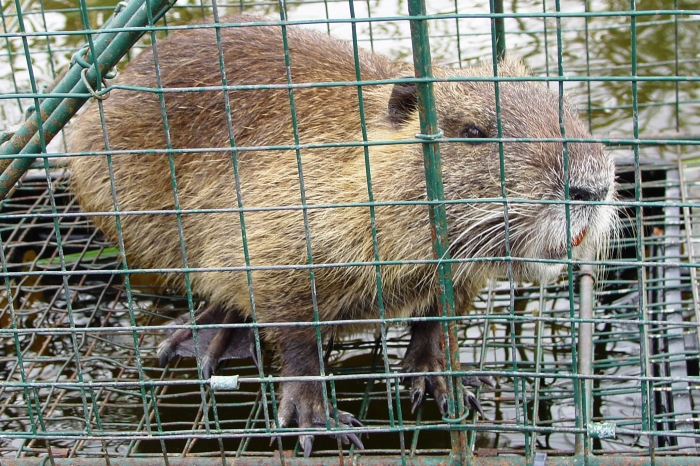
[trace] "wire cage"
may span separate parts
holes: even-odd
[[[246,1],[227,3],[132,1],[128,3],[29,0],[3,3],[0,72],[2,135],[0,229],[3,287],[0,306],[0,464],[327,464],[348,461],[359,464],[697,464],[700,459],[700,344],[697,275],[700,148],[700,12],[692,2],[552,1],[481,1],[395,2],[337,0],[285,2]],[[241,12],[265,15],[273,23],[314,28],[393,59],[420,64],[417,48],[445,67],[460,68],[507,53],[523,57],[540,84],[570,95],[597,143],[604,143],[617,164],[617,209],[620,223],[608,250],[594,260],[567,260],[566,273],[549,284],[523,283],[501,278],[491,279],[464,315],[444,316],[449,340],[458,342],[459,356],[444,372],[455,384],[463,375],[488,377],[494,386],[475,389],[485,416],[459,411],[459,396],[444,416],[430,399],[413,413],[400,362],[410,342],[409,320],[390,319],[375,329],[349,334],[329,347],[322,377],[331,408],[352,412],[363,424],[362,451],[323,433],[346,432],[329,424],[319,430],[275,425],[281,379],[274,346],[261,341],[259,366],[249,359],[223,363],[216,372],[226,386],[202,377],[202,358],[180,358],[161,369],[156,350],[166,336],[166,325],[207,305],[195,288],[185,293],[162,284],[161,272],[123,262],[123,247],[106,240],[81,211],[70,190],[66,158],[91,155],[70,153],[60,132],[86,100],[116,92],[107,73],[198,18]],[[427,127],[416,141],[428,148],[439,144],[438,127]],[[304,459],[297,435],[316,434],[313,457]],[[176,321],[202,336],[218,326]],[[448,274],[434,280],[445,289]],[[383,267],[381,259],[360,266]]]

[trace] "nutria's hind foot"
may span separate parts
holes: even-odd
[[[249,328],[206,328],[197,330],[197,341],[204,379],[209,379],[224,359],[244,359],[250,357],[258,364],[255,349],[255,343],[253,330]],[[158,354],[160,367],[164,367],[177,356],[182,357],[195,357],[195,350],[192,329],[176,329],[170,328],[167,333],[167,338],[159,345]],[[233,309],[224,309],[214,306],[209,306],[195,310],[195,321],[197,325],[243,323],[240,311]],[[167,325],[186,325],[191,322],[190,313],[185,313]]]
[[[421,405],[428,394],[435,399],[441,413],[444,415],[448,412],[448,396],[447,381],[444,376],[436,375],[427,375],[425,376],[411,377],[407,384],[407,388],[410,388],[412,407],[411,412],[414,413],[417,407]],[[472,390],[480,388],[483,385],[494,387],[493,381],[488,377],[478,376],[464,376],[462,379],[462,390],[464,406],[469,409],[477,411],[483,419],[485,415],[477,397]],[[423,369],[417,368],[407,372],[424,372],[443,370],[445,369]]]
[[[412,336],[403,361],[403,371],[408,372],[444,372],[445,365],[444,339],[440,323],[435,321],[417,322],[412,327]],[[435,399],[441,413],[446,415],[448,408],[448,390],[446,377],[441,375],[428,374],[404,379],[410,391],[412,404],[412,413],[421,405],[428,394]],[[477,389],[484,384],[494,387],[493,383],[489,377],[464,376],[462,380],[462,386],[463,398],[465,407],[477,411],[483,419],[484,412],[476,396],[469,388]]]
[[[282,395],[279,406],[277,425],[281,428],[288,427],[293,424],[297,424],[301,428],[326,428],[326,412],[320,386],[317,382],[284,382],[282,391]],[[336,421],[334,408],[329,403],[328,412],[331,426],[344,429],[354,427],[363,427],[363,424],[350,413],[338,409]],[[329,434],[334,437],[339,437],[344,445],[352,444],[361,451],[365,448],[357,435],[353,433],[341,434]],[[299,441],[303,449],[305,457],[309,457],[312,451],[314,436],[309,434],[299,435]]]

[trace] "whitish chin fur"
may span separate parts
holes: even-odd
[[[566,265],[567,264],[535,262],[523,262],[520,267],[514,268],[515,276],[515,281],[534,281],[541,284],[546,284],[551,283],[557,280],[565,269]]]
[[[567,234],[564,230],[557,233],[556,222],[551,222],[554,228],[540,237],[541,241],[533,244],[525,251],[520,253],[520,257],[527,259],[514,263],[513,269],[515,281],[534,282],[545,284],[556,281],[567,269],[567,263],[540,262],[536,259],[545,259],[566,261],[567,255],[567,248],[564,243],[555,245],[557,239]],[[614,210],[609,208],[598,209],[585,227],[588,233],[580,246],[572,248],[572,260],[589,260],[602,259],[601,254],[605,256],[611,233],[614,234],[615,224],[613,216]],[[575,231],[580,231],[583,227],[576,225],[571,228]],[[542,249],[541,245],[549,245],[547,249]],[[517,250],[514,255],[518,256]]]

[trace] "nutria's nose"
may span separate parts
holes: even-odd
[[[571,186],[569,189],[570,200],[577,201],[603,201],[607,197],[608,191],[607,189],[593,189],[589,187]]]

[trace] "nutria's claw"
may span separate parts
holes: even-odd
[[[363,451],[364,447],[358,436],[356,434],[348,433],[350,434],[342,435],[341,438],[342,442],[343,440],[343,444],[348,445],[350,440],[351,443],[358,449]]]
[[[364,425],[351,414],[343,411],[339,411],[339,427],[346,427],[352,426],[356,427],[364,427]],[[357,435],[353,433],[346,434],[338,434],[343,444],[348,446],[351,442],[357,449],[364,450],[363,444]],[[302,447],[305,457],[309,457],[312,451],[314,436],[309,434],[299,436],[299,442]],[[327,425],[319,423],[315,423],[314,426],[323,428]],[[270,446],[272,446],[277,438],[273,436],[270,440]],[[287,424],[281,421],[279,425],[286,428]],[[330,420],[332,425],[336,424],[334,420]],[[336,437],[336,435],[331,436]]]
[[[364,423],[363,425],[358,419],[357,420],[354,416],[350,415],[350,424],[355,427],[364,427]]]
[[[364,427],[364,425],[351,414],[347,412],[338,410],[338,423],[333,419],[331,419],[330,425],[343,428],[352,426],[357,427]],[[342,443],[347,446],[351,443],[359,450],[364,450],[363,444],[357,435],[353,433],[349,433],[345,434],[329,434],[333,437],[339,437]],[[308,458],[312,450],[313,436],[308,435],[300,436],[300,442],[304,449],[304,456]],[[314,427],[326,428],[326,423],[314,423]]]
[[[213,360],[211,356],[207,353],[202,359],[201,365],[202,369],[202,377],[205,381],[211,378],[211,377],[216,371],[219,365],[220,360]]]
[[[283,392],[279,406],[277,426],[281,428],[296,424],[301,428],[327,428],[326,412],[322,398],[313,383],[286,382],[283,387]],[[331,416],[330,423],[331,427],[346,429],[353,427],[364,427],[362,423],[349,412],[337,410],[337,421],[334,415],[334,409],[329,404],[327,413]],[[339,438],[345,446],[351,444],[362,451],[364,447],[358,435],[351,432],[339,434],[329,432],[328,435]],[[306,458],[311,454],[314,436],[309,434],[299,435],[299,441]],[[275,440],[271,438],[271,444]]]
[[[412,415],[422,403],[426,397],[426,395],[430,395],[435,399],[442,414],[447,413],[447,390],[446,379],[441,376],[426,375],[408,378],[404,381],[410,389],[412,404]]]
[[[412,404],[411,413],[413,414],[418,407],[422,404],[425,394],[425,383],[424,378],[418,377],[414,379],[410,389]]]
[[[478,412],[482,419],[486,417],[485,416],[483,409],[480,404],[475,394],[465,387],[463,387],[463,392],[464,406],[471,410],[475,410]]]
[[[338,436],[341,440],[344,445],[349,445],[351,441],[355,447],[360,450],[364,450],[364,446],[357,435],[352,433],[346,434],[339,434]],[[309,457],[312,451],[313,439],[315,438],[311,435],[303,435],[299,437],[299,441],[302,446],[305,457]],[[363,425],[357,421],[358,424],[353,423],[354,426],[360,427]],[[324,426],[317,426],[320,427],[326,427]]]
[[[201,358],[201,365],[204,379],[209,379],[217,369],[221,361],[228,359],[243,359],[252,357],[256,365],[258,364],[256,356],[254,335],[252,329],[246,328],[237,328],[224,327],[220,328],[202,328],[197,331],[198,352]],[[164,367],[177,356],[186,358],[195,356],[195,348],[192,330],[187,328],[181,329],[170,328],[167,332],[167,338],[159,344],[158,353],[160,367]],[[241,321],[239,313],[234,310],[221,310],[215,306],[196,310],[195,317],[197,325],[220,324],[229,324]],[[192,321],[188,312],[174,320],[170,325],[185,325]]]
[[[164,368],[168,365],[171,360],[175,357],[175,346],[171,345],[169,340],[167,339],[161,342],[158,346],[157,354],[159,361],[159,367]]]
[[[303,435],[299,437],[300,444],[303,446],[304,457],[309,457],[312,451],[313,440],[313,436],[311,435]]]
[[[441,414],[445,415],[448,411],[448,403],[446,379],[441,376],[420,376],[411,378],[410,389],[412,405],[412,414],[421,405],[427,394],[431,395],[435,399]],[[466,408],[477,411],[482,418],[485,418],[484,412],[476,396],[469,388],[478,388],[483,385],[487,385],[493,388],[495,383],[488,377],[480,376],[464,376],[462,379],[462,387],[464,404]]]
[[[478,389],[483,385],[487,385],[492,388],[495,388],[495,384],[491,378],[486,376],[463,376],[462,381],[464,400],[465,407],[471,410],[476,410],[483,420],[485,417],[484,412],[476,396],[468,387]]]
[[[342,411],[338,411],[338,415],[341,427],[345,426],[364,427],[364,425],[350,413]],[[357,435],[353,433],[349,433],[345,434],[339,434],[341,440],[344,445],[349,445],[350,441],[358,449],[363,450],[364,446]],[[336,424],[332,420],[331,424]]]

